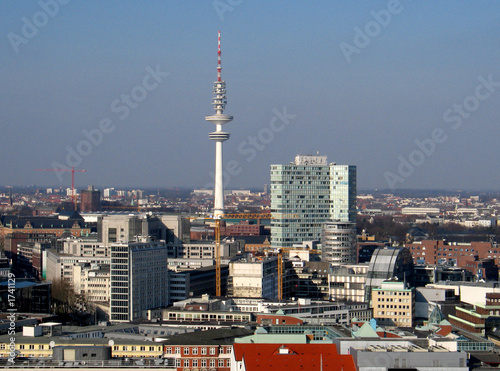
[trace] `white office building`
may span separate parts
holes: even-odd
[[[229,262],[228,296],[251,298],[258,298],[277,299],[278,295],[278,262],[276,257],[261,260],[253,258]]]
[[[169,306],[169,275],[167,257],[168,259],[168,248],[163,241],[159,242],[143,241],[145,242],[133,242],[111,243],[111,268],[110,272],[111,282],[110,318],[112,322],[127,322],[147,317],[147,310],[150,309]]]

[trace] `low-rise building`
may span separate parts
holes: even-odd
[[[251,258],[243,260],[234,261],[229,263],[228,296],[237,297],[253,297],[260,298],[277,299],[278,295],[278,259],[275,257],[261,259]]]
[[[412,327],[415,316],[415,289],[407,286],[406,282],[394,281],[384,281],[379,288],[372,289],[372,303],[374,318],[381,323],[397,326],[408,327]]]
[[[365,291],[368,269],[369,268],[368,264],[354,264],[350,265],[346,265],[338,267],[331,267],[328,277],[329,287],[329,299],[335,301],[342,301],[363,302],[365,299]]]
[[[498,323],[500,323],[500,293],[486,293],[486,304],[477,303],[473,305],[468,305],[464,304],[457,306],[455,315],[449,315],[449,321],[452,325],[472,333],[485,334],[486,321],[492,319],[492,316],[496,318]]]

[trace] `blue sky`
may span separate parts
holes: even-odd
[[[60,179],[54,173],[34,172],[38,168],[75,166],[88,172],[76,175],[76,186],[204,187],[211,184],[215,149],[207,134],[215,129],[203,118],[213,113],[211,105],[212,84],[216,77],[217,31],[222,33],[222,75],[227,84],[228,104],[225,113],[235,116],[224,128],[232,138],[223,144],[228,176],[226,188],[257,187],[269,182],[269,164],[292,162],[294,155],[321,152],[333,163],[358,165],[358,188],[498,189],[500,152],[498,141],[500,90],[500,3],[492,1],[262,1],[258,0],[158,1],[92,1],[66,0],[0,1],[0,123],[2,127],[0,185],[69,185],[69,174]],[[148,77],[146,90],[143,84],[151,70],[161,71],[157,81]],[[126,103],[122,97],[134,93],[138,100]],[[94,133],[94,145],[84,133]]]

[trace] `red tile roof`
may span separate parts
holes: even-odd
[[[283,370],[292,371],[299,370],[303,371],[308,370],[314,370],[323,371],[332,370],[355,371],[356,369],[352,355],[338,355],[335,344],[258,344],[234,343],[234,354],[236,361],[244,360],[247,371],[264,370],[270,370],[279,371]]]

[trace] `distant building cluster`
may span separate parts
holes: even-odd
[[[214,207],[206,190],[195,190],[187,202],[172,188],[170,202],[143,191],[96,190],[92,187],[80,192],[80,212],[67,208],[36,207],[30,215],[6,213],[0,217],[0,234],[5,256],[0,261],[0,311],[8,313],[9,275],[16,275],[15,298],[25,316],[16,322],[16,357],[53,367],[152,367],[181,370],[258,370],[262,362],[278,369],[303,369],[311,364],[340,369],[371,370],[374,364],[382,369],[444,369],[465,370],[480,364],[500,365],[493,351],[500,342],[500,285],[498,274],[500,250],[493,237],[486,241],[458,240],[451,235],[435,239],[439,230],[430,228],[453,223],[466,227],[465,221],[491,220],[491,224],[474,224],[488,229],[496,223],[497,210],[476,199],[438,198],[417,203],[385,194],[383,207],[379,198],[369,195],[356,196],[356,167],[329,163],[325,155],[298,155],[290,165],[271,165],[269,194],[246,191],[225,191],[225,213],[220,222],[221,244],[215,244],[215,221],[205,212]],[[73,311],[90,315],[92,326],[64,327],[53,314],[61,302],[61,292],[72,296]],[[388,234],[381,239],[358,228],[359,220],[374,224],[385,221],[410,226],[403,240]],[[0,328],[0,355],[9,348],[8,326]],[[221,295],[216,297],[216,261],[220,255]],[[116,200],[126,201],[127,206],[106,210]],[[8,195],[9,207],[16,202],[16,196]],[[180,212],[191,207],[197,212]]]

